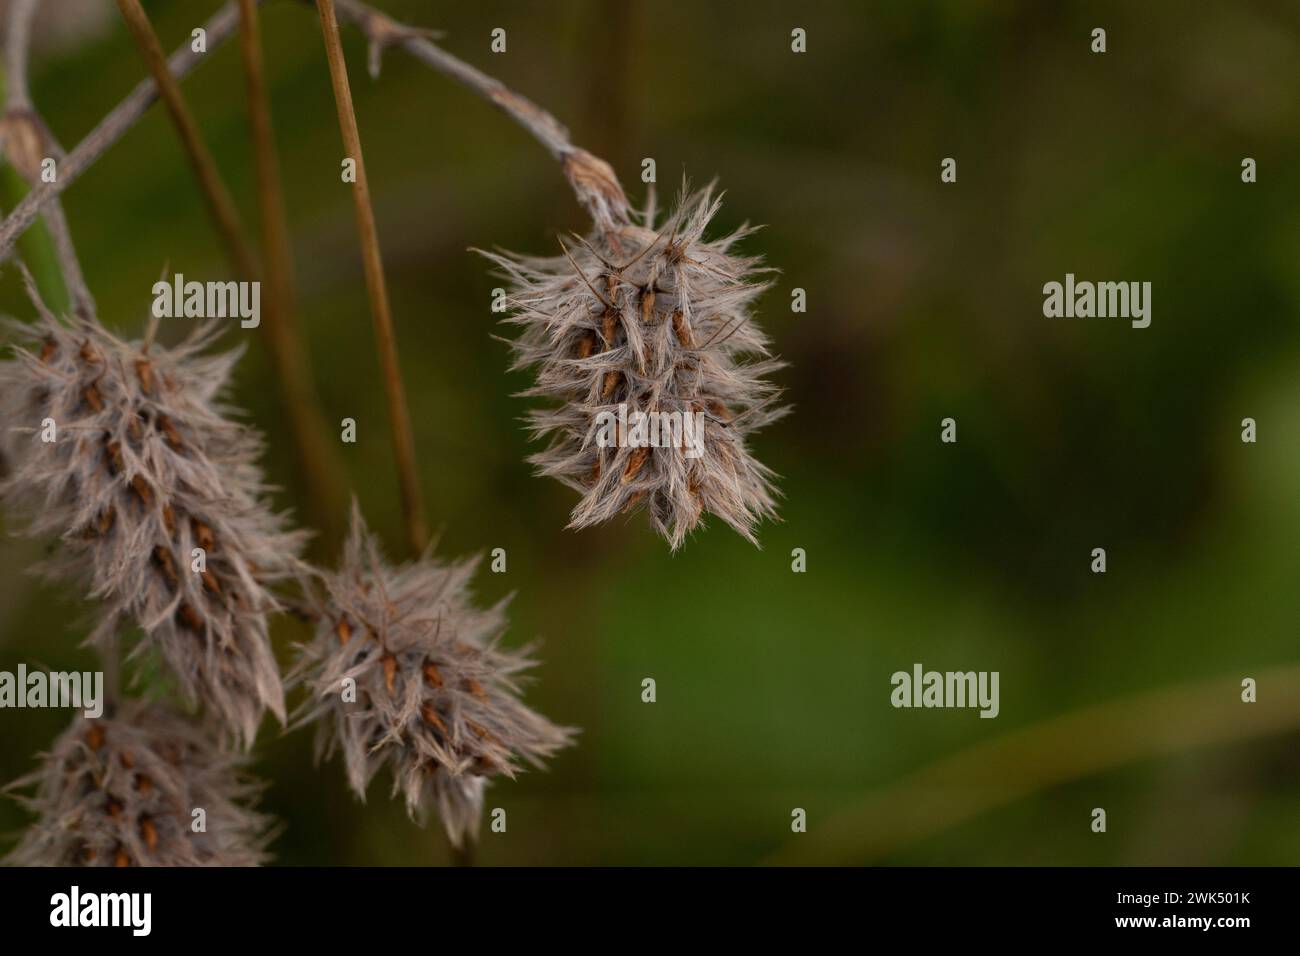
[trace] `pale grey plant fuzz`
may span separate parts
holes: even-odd
[[[749,453],[748,436],[788,411],[778,404],[779,390],[765,378],[784,364],[770,357],[769,344],[750,313],[755,299],[770,287],[759,259],[735,254],[734,245],[755,230],[746,226],[722,238],[707,241],[703,234],[721,204],[711,187],[692,195],[684,191],[676,209],[656,232],[653,210],[647,210],[642,224],[610,224],[553,259],[487,253],[511,282],[507,303],[515,310],[506,321],[524,328],[513,344],[514,368],[535,368],[536,384],[521,394],[557,403],[529,414],[532,437],[549,441],[546,449],[530,458],[540,474],[552,476],[583,494],[571,515],[570,528],[580,528],[606,521],[625,511],[645,507],[655,530],[676,550],[707,512],[718,516],[753,543],[756,522],[775,517],[774,473]],[[632,412],[703,414],[704,455],[691,460],[680,447],[598,447],[598,414],[617,412],[621,402]]]
[[[311,694],[299,719],[317,723],[317,759],[342,751],[349,785],[363,799],[370,780],[386,764],[393,774],[392,794],[403,793],[411,816],[422,823],[431,808],[437,812],[454,846],[477,834],[486,781],[497,774],[513,778],[523,763],[535,766],[571,741],[574,731],[555,725],[521,702],[522,673],[535,665],[527,649],[509,650],[498,643],[507,626],[504,600],[486,609],[475,606],[469,586],[478,559],[443,564],[427,553],[420,560],[397,567],[387,565],[354,504],[351,530],[338,572],[323,572],[324,594],[318,598],[316,635],[305,647],[292,679],[305,681]],[[344,694],[348,680],[355,681],[355,695]]]
[[[254,866],[266,862],[265,848],[271,836],[270,818],[251,809],[262,787],[245,773],[246,758],[220,749],[197,723],[158,704],[128,700],[113,715],[97,719],[78,717],[56,742],[37,770],[10,785],[10,789],[32,789],[15,798],[39,817],[4,862],[15,866]],[[202,832],[196,832],[195,809],[203,809]]]
[[[267,614],[279,608],[267,586],[298,574],[303,534],[285,532],[282,517],[269,511],[257,458],[262,446],[258,433],[233,419],[223,396],[239,352],[209,353],[216,327],[204,324],[174,349],[124,342],[93,320],[61,321],[40,307],[38,323],[12,326],[27,344],[0,366],[0,407],[12,472],[0,486],[0,498],[30,517],[26,530],[33,536],[59,535],[63,545],[41,570],[84,584],[84,595],[103,604],[89,641],[110,649],[118,633],[133,623],[145,634],[133,653],[155,646],[189,699],[199,701],[249,746],[266,708],[285,720],[283,687],[268,637]],[[57,442],[41,440],[46,418],[57,424]],[[198,547],[206,552],[206,570],[194,571],[193,552]]]

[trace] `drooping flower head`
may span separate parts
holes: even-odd
[[[753,543],[756,522],[775,515],[774,474],[749,453],[749,435],[784,414],[776,387],[765,378],[783,364],[770,357],[768,340],[753,321],[752,304],[769,286],[759,259],[736,254],[735,245],[754,230],[747,227],[710,241],[703,234],[721,205],[710,187],[694,195],[683,193],[676,211],[656,230],[651,209],[641,225],[607,215],[595,217],[605,224],[552,259],[489,254],[511,281],[508,302],[516,311],[506,320],[524,329],[513,345],[515,368],[535,368],[536,384],[522,394],[552,400],[552,406],[530,412],[532,436],[549,444],[530,459],[540,474],[553,476],[583,494],[569,525],[578,529],[605,521],[623,512],[644,507],[655,530],[676,550],[707,513],[716,514]]]
[[[298,573],[302,534],[285,532],[282,518],[269,511],[257,459],[262,441],[253,429],[232,419],[223,398],[238,352],[207,353],[216,327],[203,325],[174,349],[123,341],[92,319],[61,321],[42,309],[37,324],[13,326],[26,345],[0,366],[0,413],[12,473],[0,486],[0,498],[29,516],[28,534],[61,537],[62,546],[42,570],[85,584],[83,594],[104,604],[89,640],[102,646],[126,626],[137,625],[145,635],[134,651],[155,648],[187,696],[208,708],[248,744],[267,708],[284,720],[283,688],[268,638],[267,614],[279,608],[268,586]]]
[[[128,700],[113,715],[95,719],[80,717],[61,735],[36,771],[11,785],[11,789],[34,791],[16,799],[38,816],[5,863],[22,866],[253,866],[265,862],[271,819],[250,809],[261,787],[245,774],[246,758],[221,750],[199,724],[160,705]]]
[[[507,626],[503,601],[485,609],[475,606],[469,587],[478,560],[444,564],[428,556],[396,568],[387,564],[354,505],[352,528],[338,572],[324,574],[324,595],[319,598],[317,629],[292,677],[308,684],[311,694],[301,720],[316,722],[318,758],[341,749],[350,787],[363,799],[370,780],[385,765],[393,772],[393,794],[403,793],[411,816],[422,822],[430,809],[437,811],[454,846],[477,832],[486,781],[497,776],[513,777],[524,764],[541,767],[543,759],[570,743],[574,731],[553,724],[521,702],[523,673],[535,665],[527,649],[509,650],[498,643]]]

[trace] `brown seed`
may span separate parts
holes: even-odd
[[[124,752],[120,756],[120,760],[123,766],[127,769],[132,769],[134,765],[133,759],[129,754]]]
[[[602,333],[606,349],[612,348],[616,331],[616,324],[615,313],[611,310],[607,309],[604,314],[602,321]]]
[[[485,728],[473,721],[467,720],[466,723],[475,734],[482,739],[494,744],[501,744],[500,739]]]
[[[653,289],[648,289],[643,291],[641,299],[641,319],[643,324],[648,324],[653,310],[656,296]]]
[[[96,383],[91,383],[83,392],[82,398],[91,409],[96,412],[101,412],[104,408],[104,404]]]
[[[157,850],[158,838],[157,828],[149,817],[143,817],[140,821],[140,827],[141,835],[145,842],[151,852]]]
[[[487,693],[481,684],[476,680],[472,678],[464,678],[461,682],[461,689],[472,694],[474,696],[481,699],[487,699]]]
[[[215,549],[215,537],[210,527],[203,522],[197,519],[192,519],[192,530],[195,538],[203,549],[210,555]]]
[[[710,412],[716,417],[725,422],[730,422],[733,416],[728,408],[720,400],[712,399],[707,404]]]
[[[134,417],[128,423],[128,432],[129,436],[133,441],[138,442],[143,438],[143,428],[138,417]]]
[[[98,520],[98,532],[101,536],[106,534],[112,527],[115,521],[115,509],[111,506],[102,511]]]
[[[135,788],[143,795],[148,795],[152,792],[153,786],[152,780],[147,775],[141,774],[137,774],[135,781]]]
[[[199,616],[189,604],[183,603],[178,607],[177,614],[181,621],[181,623],[190,629],[198,632],[202,630],[202,621]]]
[[[135,364],[135,368],[143,390],[147,394],[152,394],[154,387],[154,377],[152,363],[145,359],[140,359]]]
[[[336,628],[336,632],[339,638],[341,644],[346,644],[350,638],[353,630],[345,615],[339,619]]]
[[[87,744],[92,751],[96,751],[103,746],[105,739],[105,732],[100,726],[92,726],[88,731],[86,735]]]
[[[481,755],[476,757],[471,767],[471,773],[478,776],[487,776],[491,775],[497,771],[496,763],[486,757]]]
[[[178,586],[179,580],[173,555],[170,549],[162,545],[157,545],[153,552],[154,560],[159,566],[164,577],[169,585],[174,588]]]
[[[622,377],[622,373],[615,371],[607,371],[604,375],[602,387],[602,398],[607,399],[612,395]]]
[[[694,343],[692,333],[688,323],[683,312],[678,310],[673,313],[672,320],[674,331],[681,345],[687,348],[694,348]]]
[[[111,819],[117,820],[121,813],[123,808],[121,803],[111,798],[106,803],[105,809]]]
[[[390,653],[385,653],[381,659],[384,673],[385,686],[390,694],[393,692],[395,684],[395,678],[397,667],[397,661],[394,655]]]
[[[110,474],[120,474],[124,469],[124,461],[122,456],[120,443],[112,440],[105,442],[105,448],[109,463]]]
[[[157,418],[157,425],[163,432],[168,445],[174,450],[179,451],[183,449],[183,443],[178,429],[168,416],[159,414]]]
[[[578,345],[578,359],[586,359],[593,353],[596,343],[596,337],[592,332],[588,331],[580,338]]]
[[[131,866],[131,860],[129,855],[124,847],[120,846],[116,849],[115,858],[115,866],[121,868]]]
[[[46,338],[43,343],[39,358],[42,363],[47,363],[53,357],[57,350],[57,346],[55,342],[52,338]]]
[[[170,537],[175,537],[176,525],[175,512],[170,504],[165,504],[162,510],[164,525]]]
[[[437,666],[433,662],[425,660],[422,670],[425,682],[429,685],[436,688],[441,688],[444,684],[444,680]]]
[[[629,458],[621,479],[621,483],[626,484],[633,480],[645,464],[650,452],[649,447],[639,447],[634,449]]]
[[[131,480],[131,484],[136,493],[145,505],[152,503],[153,492],[151,487],[141,474],[136,474]]]
[[[97,857],[97,851],[92,847],[88,845],[83,845],[80,854],[82,861],[87,864],[92,863]]]
[[[210,593],[216,595],[220,595],[222,591],[219,580],[210,570],[205,570],[200,573],[201,580],[206,590]]]
[[[444,736],[449,733],[448,728],[431,701],[426,701],[421,708],[421,715],[424,721],[438,730]]]
[[[602,463],[598,454],[594,461],[590,477],[591,482],[594,483],[600,479],[602,472]]]
[[[81,346],[79,352],[80,356],[85,362],[93,364],[99,364],[101,360],[100,356],[87,339]]]
[[[645,496],[646,492],[642,490],[634,493],[629,499],[623,509],[623,513],[627,513],[637,506]]]

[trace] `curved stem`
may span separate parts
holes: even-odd
[[[560,163],[576,196],[602,231],[610,233],[630,221],[628,200],[611,166],[604,160],[571,143],[568,130],[549,113],[526,98],[511,90],[500,81],[452,55],[428,39],[428,32],[399,23],[360,0],[333,0],[341,14],[359,28],[370,42],[372,66],[378,63],[378,55],[388,46],[399,46],[415,58],[468,88],[494,105],[528,132]]]
[[[1220,743],[1300,729],[1300,663],[1257,674],[1257,685],[1265,696],[1257,703],[1243,703],[1237,679],[1210,680],[1146,692],[1061,715],[976,745],[935,762],[791,840],[765,862],[780,865],[860,865],[878,862],[923,838],[1034,793],[1136,761]]]

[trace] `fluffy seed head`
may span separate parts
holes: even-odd
[[[267,708],[284,720],[283,688],[268,639],[266,615],[278,606],[267,585],[297,574],[302,535],[284,532],[282,519],[267,510],[259,467],[260,437],[246,425],[230,420],[222,398],[238,353],[206,354],[216,329],[202,326],[179,346],[169,349],[122,341],[93,320],[60,321],[42,309],[39,323],[13,326],[26,341],[0,369],[0,421],[4,421],[11,474],[0,486],[0,499],[29,515],[28,534],[60,536],[64,547],[41,570],[86,583],[88,596],[104,603],[90,641],[103,644],[126,625],[137,624],[145,636],[134,651],[156,648],[190,699],[200,701],[248,744]]]
[[[36,771],[11,785],[10,789],[34,791],[15,798],[39,817],[4,863],[21,866],[253,866],[265,862],[270,818],[249,809],[261,787],[245,775],[245,758],[219,749],[199,725],[160,705],[128,700],[113,715],[97,719],[77,718],[56,742]]]
[[[411,816],[422,822],[430,808],[437,811],[452,843],[458,846],[477,831],[486,781],[498,774],[513,778],[523,763],[541,767],[543,759],[570,743],[574,731],[557,726],[525,706],[520,698],[523,672],[535,666],[528,649],[506,650],[498,642],[507,627],[503,601],[484,610],[474,605],[469,587],[478,560],[443,565],[429,555],[397,568],[386,564],[354,505],[352,528],[338,572],[324,574],[324,594],[318,599],[316,635],[305,649],[292,681],[304,681],[312,692],[300,720],[317,722],[317,757],[342,751],[350,787],[363,799],[370,779],[386,764],[393,771],[393,794],[403,793]]]
[[[684,190],[676,211],[656,231],[653,210],[647,210],[643,224],[613,223],[563,248],[561,257],[545,259],[488,253],[510,280],[509,301],[515,312],[506,320],[524,329],[512,344],[515,368],[535,368],[536,384],[522,394],[552,400],[552,406],[529,413],[532,437],[548,441],[546,449],[530,458],[540,474],[552,476],[582,493],[569,527],[580,528],[606,521],[622,512],[645,508],[655,529],[676,550],[707,512],[718,516],[755,544],[754,525],[763,518],[775,516],[773,473],[749,454],[747,436],[787,412],[778,404],[779,392],[765,377],[784,364],[770,357],[768,342],[750,313],[755,299],[769,287],[757,258],[740,256],[732,250],[752,230],[747,226],[726,237],[706,241],[703,233],[721,204],[710,187],[691,196]],[[695,422],[703,432],[695,443],[689,439]]]

